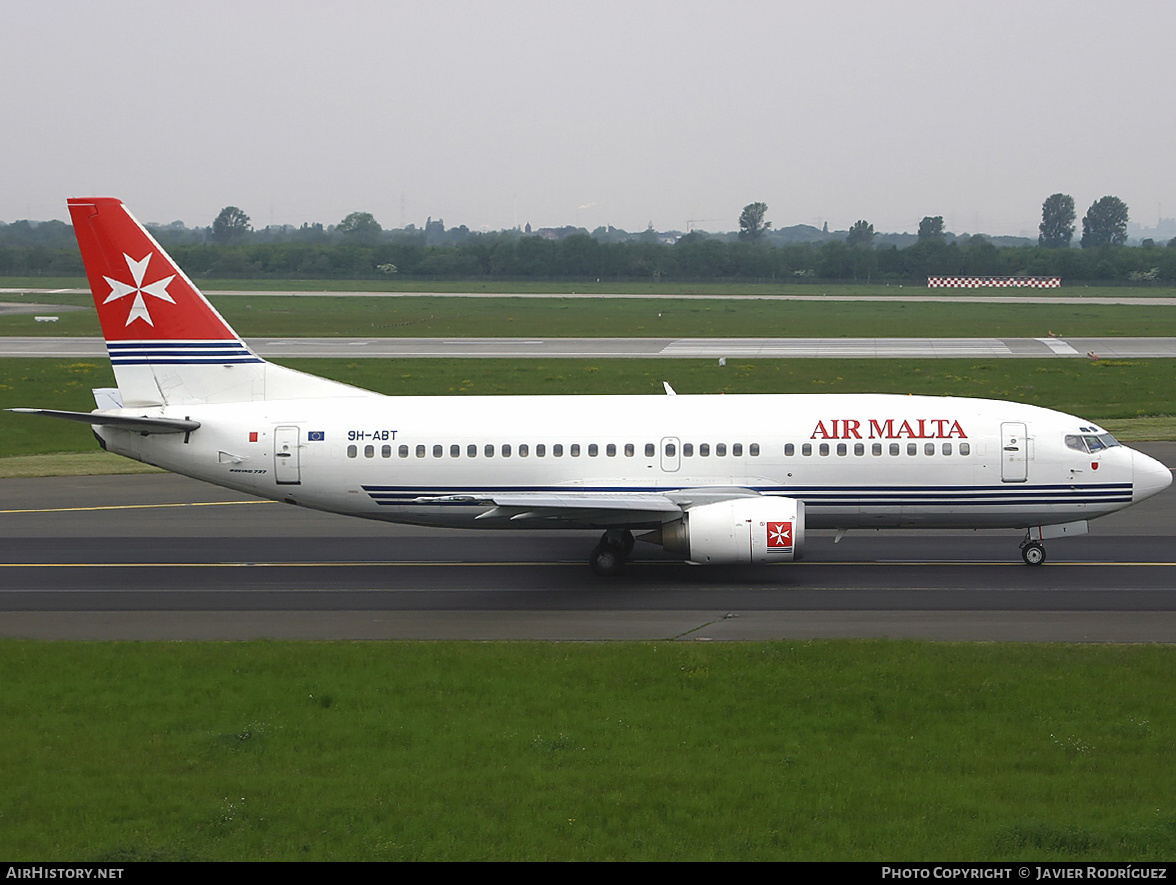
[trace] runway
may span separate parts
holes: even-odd
[[[358,520],[262,502],[179,477],[149,476],[0,480],[0,636],[103,639],[386,638],[422,639],[695,640],[837,637],[909,637],[964,640],[1176,642],[1176,496],[1169,492],[1092,524],[1091,536],[1049,542],[1049,562],[1037,569],[1020,564],[1017,532],[852,532],[836,545],[829,533],[815,533],[804,562],[771,567],[695,568],[666,559],[658,548],[639,543],[629,568],[618,580],[594,578],[584,561],[595,536],[571,532],[482,532],[420,529]],[[1176,443],[1138,446],[1173,466]]]
[[[1176,337],[1137,337],[1059,338],[514,338],[247,338],[251,350],[265,358],[578,358],[582,359],[639,358],[706,359],[739,358],[1089,358],[1092,354],[1101,359],[1176,358]],[[0,357],[107,358],[102,338],[30,337],[0,337]]]

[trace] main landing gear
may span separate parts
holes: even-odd
[[[1020,546],[1022,558],[1027,565],[1041,565],[1046,560],[1046,551],[1044,546],[1040,541],[1032,540],[1027,536]]]
[[[592,570],[597,576],[609,576],[617,574],[622,570],[626,559],[634,545],[635,539],[631,531],[626,530],[609,530],[605,532],[590,555],[589,563]]]

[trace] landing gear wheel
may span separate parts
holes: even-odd
[[[610,530],[603,534],[599,542],[590,555],[590,565],[594,573],[599,576],[611,576],[621,572],[626,558],[636,541],[631,531]]]
[[[1029,565],[1040,565],[1046,560],[1046,552],[1044,547],[1040,542],[1032,541],[1022,545],[1021,550],[1022,557],[1025,563]]]
[[[624,564],[624,556],[621,548],[607,544],[601,543],[591,553],[589,563],[594,574],[604,577],[616,575],[620,572]]]

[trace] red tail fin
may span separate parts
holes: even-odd
[[[236,340],[238,336],[151,236],[117,198],[80,198],[68,200],[69,209],[105,338],[108,342],[131,341],[177,341],[190,342]]]
[[[116,198],[80,198],[67,201],[123,404],[129,408],[163,405],[179,405],[369,395],[366,391],[267,363],[251,351],[148,232]]]

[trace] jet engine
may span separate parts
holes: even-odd
[[[667,552],[682,556],[692,564],[767,563],[800,560],[804,537],[804,502],[788,497],[763,496],[737,498],[690,507],[681,518],[662,526],[659,537],[645,537],[649,540],[659,541]]]

